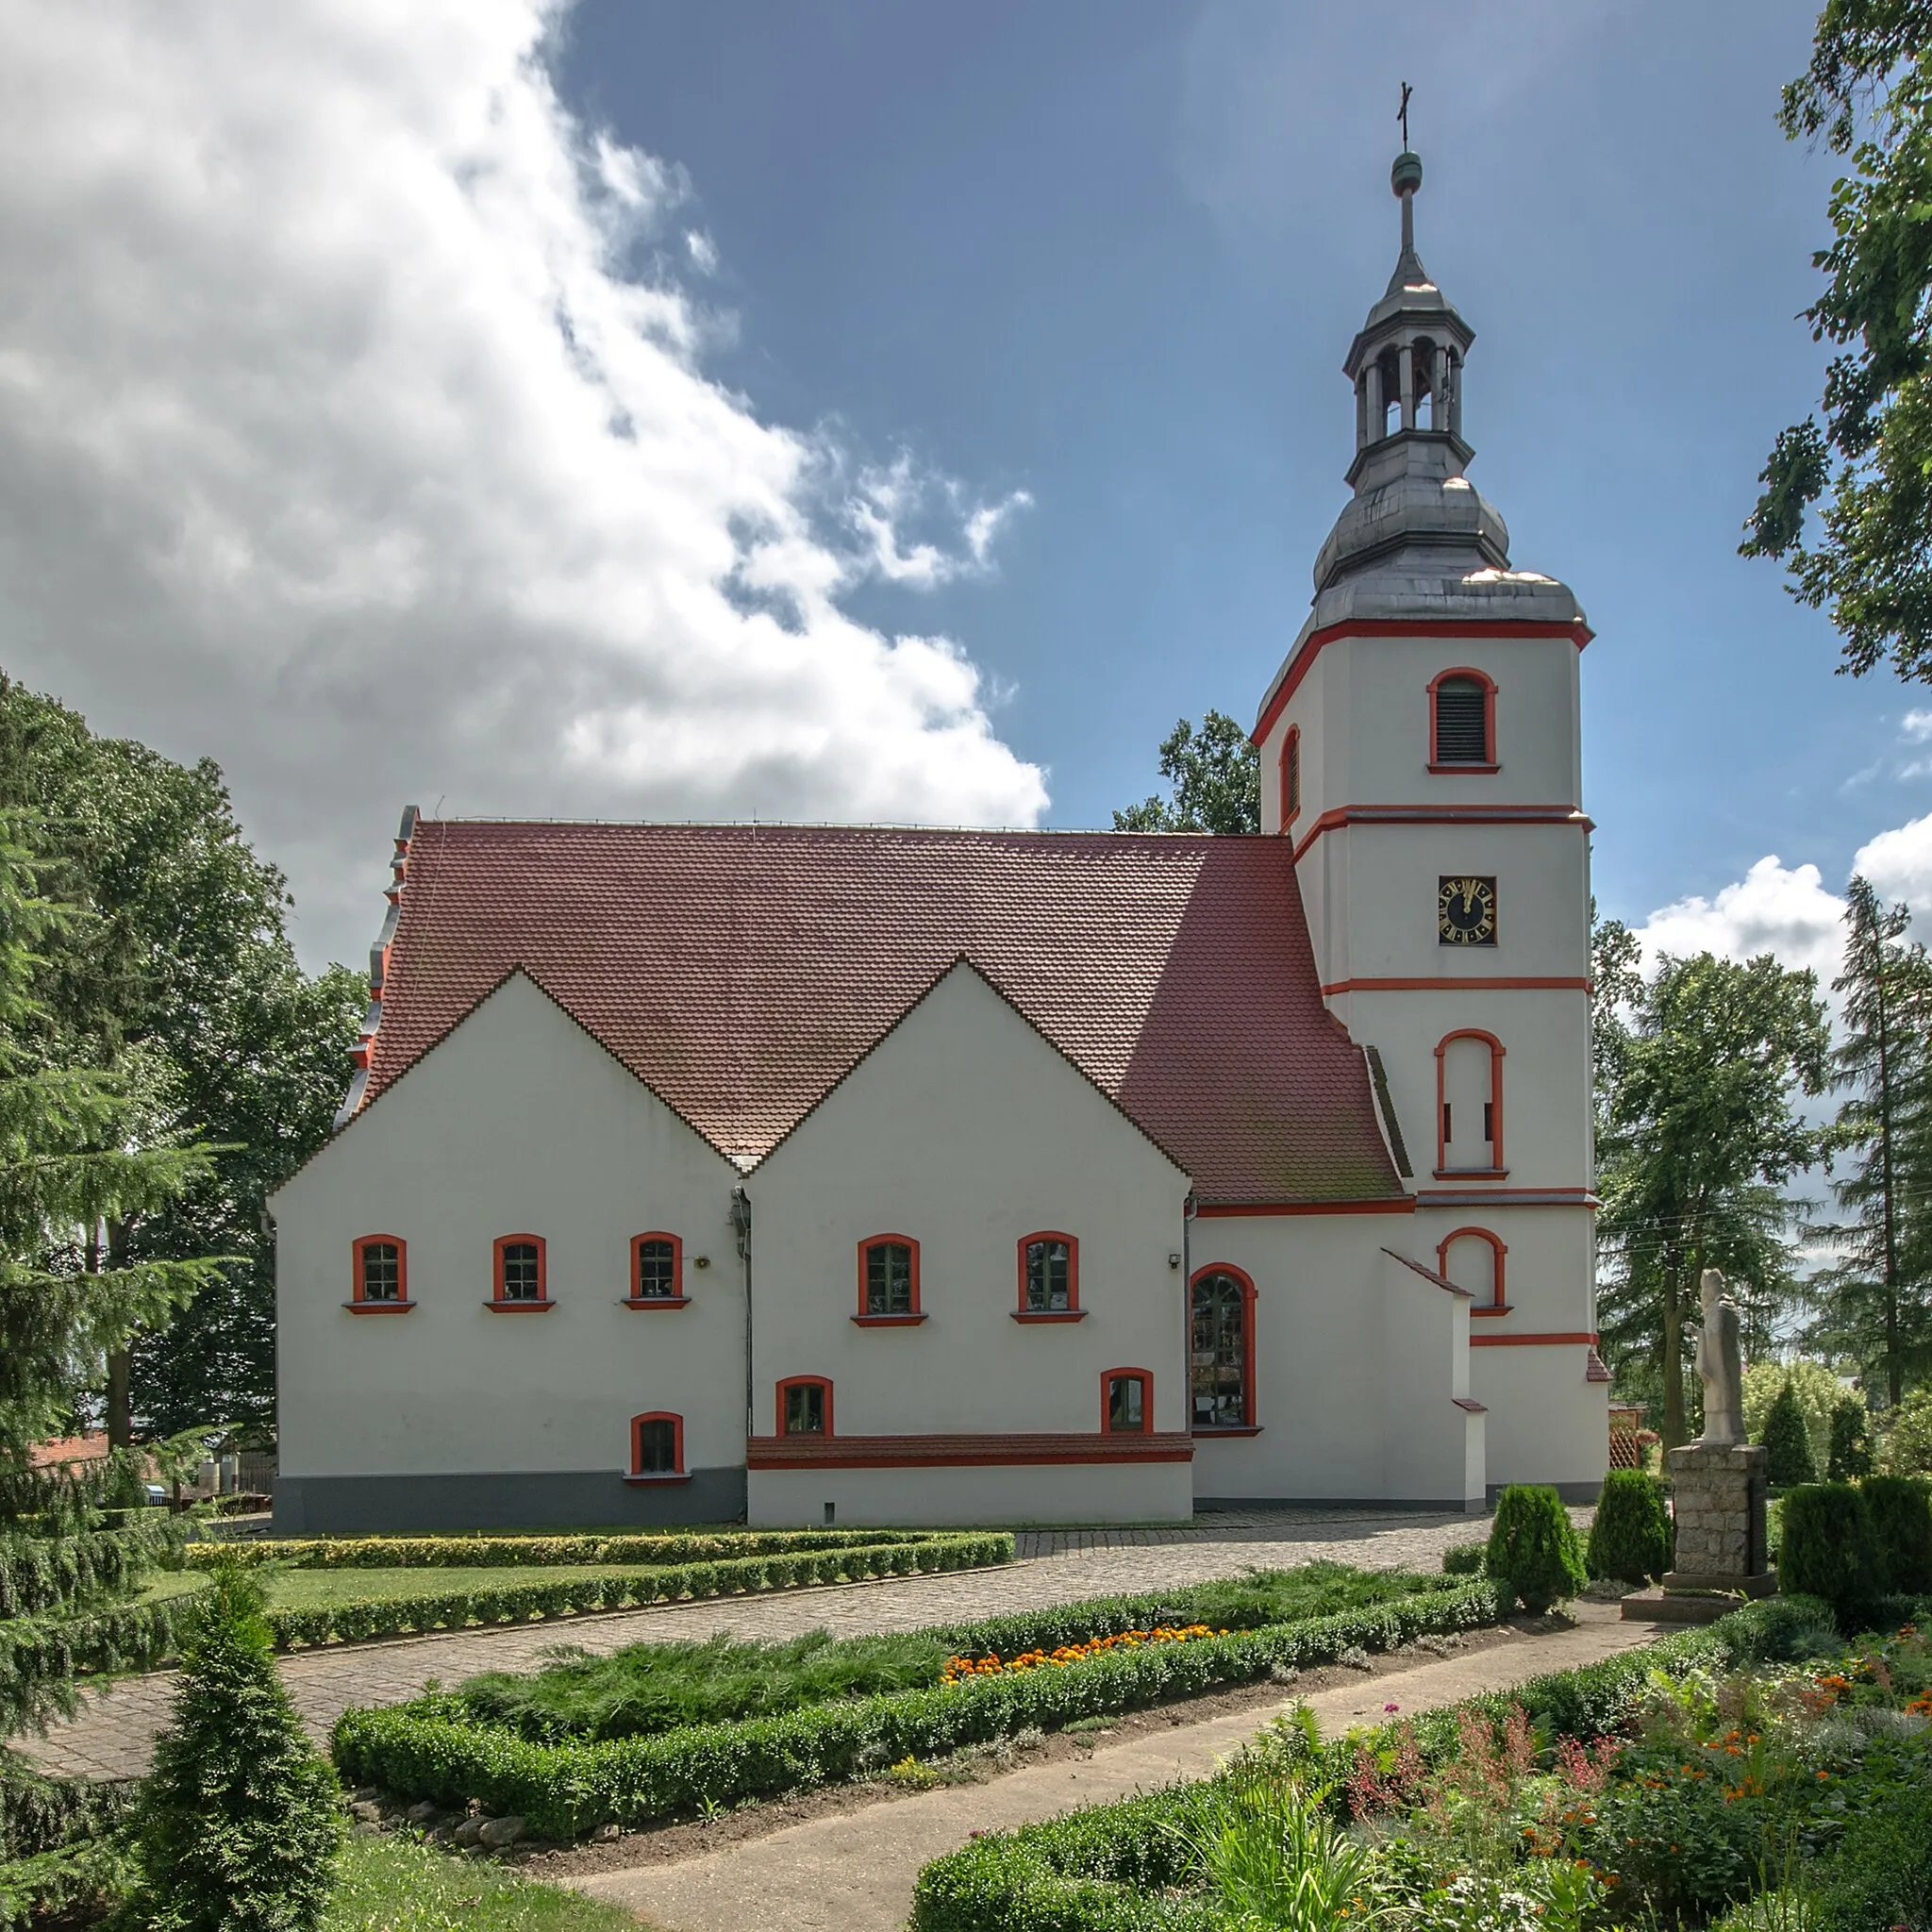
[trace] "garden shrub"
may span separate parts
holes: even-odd
[[[1787,1488],[1816,1481],[1817,1471],[1804,1412],[1789,1378],[1778,1390],[1766,1417],[1761,1441],[1767,1452],[1767,1480],[1773,1487]]]
[[[1859,1486],[1871,1516],[1880,1588],[1896,1594],[1932,1593],[1932,1484],[1921,1478],[1891,1475],[1869,1475]]]
[[[1889,1474],[1932,1475],[1932,1386],[1912,1391],[1901,1404],[1884,1413],[1878,1420],[1877,1466]]]
[[[1882,1577],[1870,1508],[1860,1489],[1853,1484],[1801,1485],[1783,1499],[1779,1584],[1785,1593],[1815,1596],[1829,1605],[1841,1628],[1849,1629],[1863,1606],[1879,1591]]]
[[[1923,1782],[1886,1779],[1865,1793],[1859,1812],[1848,1823],[1831,1879],[1819,1902],[1818,1924],[1824,1932],[1895,1932],[1902,1926],[1916,1929],[1932,1924],[1932,1790]]]
[[[1444,1551],[1442,1560],[1442,1573],[1451,1575],[1479,1575],[1484,1574],[1487,1557],[1487,1545],[1483,1542],[1472,1542],[1448,1547]]]
[[[1636,1588],[1662,1576],[1671,1564],[1672,1532],[1661,1484],[1648,1474],[1635,1470],[1616,1470],[1607,1474],[1587,1544],[1586,1566],[1591,1578],[1617,1578]]]
[[[277,1671],[259,1587],[240,1568],[225,1568],[200,1596],[182,1655],[182,1675],[173,1724],[158,1740],[136,1817],[142,1874],[130,1915],[152,1932],[312,1932],[328,1904],[344,1823],[333,1772],[311,1746]]]
[[[1541,1614],[1584,1590],[1587,1579],[1573,1524],[1556,1490],[1547,1486],[1511,1485],[1500,1495],[1486,1556],[1486,1574],[1496,1583],[1499,1591],[1515,1596],[1531,1614]]]
[[[1830,1418],[1830,1442],[1825,1477],[1832,1481],[1853,1480],[1871,1474],[1874,1467],[1869,1411],[1861,1399],[1847,1393],[1833,1406]]]

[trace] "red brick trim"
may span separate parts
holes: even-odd
[[[1494,977],[1457,976],[1453,977],[1358,978],[1325,984],[1321,988],[1324,998],[1357,991],[1441,991],[1556,990],[1591,991],[1593,983],[1587,977],[1540,977],[1532,976]]]
[[[1579,1344],[1594,1346],[1599,1339],[1594,1332],[1548,1332],[1542,1333],[1491,1334],[1479,1336],[1471,1335],[1470,1346],[1528,1346]]]
[[[1328,1202],[1201,1204],[1196,1208],[1196,1218],[1204,1218],[1338,1214],[1405,1214],[1414,1212],[1415,1197],[1405,1195],[1382,1200]]]
[[[835,1440],[816,1437],[752,1437],[747,1443],[747,1467],[752,1470],[853,1468],[977,1467],[1127,1462],[1190,1462],[1193,1456],[1193,1440],[1185,1434],[1013,1434],[848,1437]]]
[[[1351,825],[1471,824],[1573,825],[1587,834],[1594,829],[1593,823],[1575,807],[1556,805],[1464,805],[1441,803],[1424,805],[1353,805],[1335,808],[1320,815],[1293,849],[1297,862],[1325,832]]]

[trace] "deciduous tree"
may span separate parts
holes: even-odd
[[[1255,833],[1260,830],[1258,756],[1245,730],[1232,717],[1210,708],[1198,728],[1183,718],[1159,746],[1159,771],[1172,789],[1170,797],[1150,796],[1141,804],[1114,811],[1115,830],[1227,834]]]

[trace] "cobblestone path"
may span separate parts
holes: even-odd
[[[749,1638],[786,1638],[822,1627],[844,1636],[917,1628],[1105,1594],[1150,1590],[1327,1558],[1376,1569],[1438,1567],[1444,1547],[1480,1536],[1483,1523],[1461,1515],[1285,1510],[1205,1515],[1178,1527],[1026,1531],[1018,1536],[1018,1561],[997,1569],[874,1581],[295,1653],[281,1660],[284,1678],[310,1730],[323,1739],[343,1708],[402,1702],[420,1693],[431,1679],[450,1686],[482,1670],[530,1668],[549,1649],[565,1642],[602,1654],[637,1641],[728,1634]],[[49,1771],[101,1777],[139,1776],[146,1768],[154,1737],[166,1719],[175,1676],[162,1672],[123,1680],[90,1697],[77,1718],[21,1745]]]

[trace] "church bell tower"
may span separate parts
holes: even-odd
[[[1414,243],[1421,159],[1406,150],[1391,171],[1401,219],[1399,260],[1342,363],[1354,392],[1353,492],[1315,559],[1313,608],[1263,700],[1253,737],[1261,753],[1263,830],[1291,841],[1325,1002],[1357,1041],[1379,1057],[1417,1207],[1409,1253],[1472,1294],[1471,1394],[1487,1405],[1489,1481],[1554,1481],[1592,1494],[1606,1464],[1606,1375],[1594,1348],[1588,821],[1581,810],[1579,658],[1591,634],[1573,591],[1553,577],[1511,565],[1506,523],[1466,477],[1465,364],[1474,333],[1426,273]]]

